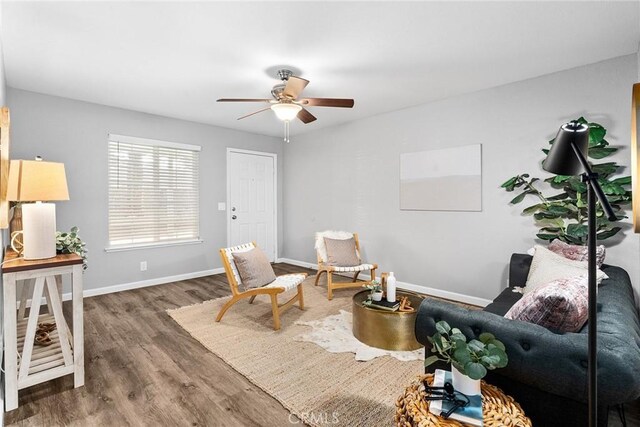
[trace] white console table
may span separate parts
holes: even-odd
[[[2,268],[3,280],[4,354],[5,384],[5,402],[6,412],[18,408],[18,390],[69,374],[74,374],[74,388],[84,386],[82,258],[74,254],[64,254],[49,259],[29,261],[19,258],[15,252],[8,250],[5,256],[5,262]],[[72,283],[73,325],[72,333],[62,312],[62,275],[70,274]],[[38,324],[43,322],[55,322],[57,328],[49,334],[53,342],[50,346],[38,346],[33,344]],[[46,299],[47,312],[42,315],[40,305],[43,295]],[[20,303],[17,309],[17,286],[22,286]],[[26,309],[26,302],[29,297],[31,301],[28,317],[25,317]]]

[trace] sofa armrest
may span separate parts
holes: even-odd
[[[535,387],[546,392],[585,402],[587,401],[587,335],[578,333],[557,334],[535,324],[505,319],[497,315],[479,310],[469,310],[458,305],[427,297],[421,304],[418,311],[415,329],[417,340],[426,346],[426,357],[430,354],[430,346],[427,338],[435,333],[435,324],[442,319],[453,327],[457,327],[469,338],[476,338],[483,332],[490,332],[504,343],[509,360],[507,367],[499,370],[500,375]],[[636,399],[640,393],[640,352],[632,346],[622,351],[619,343],[610,343],[607,336],[599,336],[598,351],[599,381],[598,385],[600,404],[614,404],[626,402]]]

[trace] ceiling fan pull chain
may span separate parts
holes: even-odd
[[[284,122],[284,141],[287,143],[291,142],[289,137],[290,135],[289,124],[290,122],[287,120],[285,121]]]

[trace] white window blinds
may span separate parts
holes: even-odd
[[[200,147],[117,135],[109,135],[108,155],[109,207],[109,249],[197,241],[199,237],[199,153]]]

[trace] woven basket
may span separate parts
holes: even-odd
[[[468,425],[455,420],[442,418],[429,412],[429,401],[425,400],[426,394],[423,384],[423,380],[432,385],[433,374],[419,375],[396,401],[396,412],[395,419],[397,427],[429,427],[433,426],[448,427],[464,427]],[[512,397],[506,395],[498,388],[482,381],[481,385],[483,400],[483,417],[484,427],[532,427],[530,419],[525,416],[524,412],[518,403],[514,401]]]

